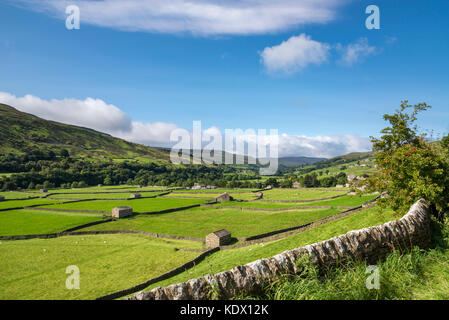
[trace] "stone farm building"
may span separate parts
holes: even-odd
[[[117,207],[113,209],[112,210],[112,217],[118,219],[130,216],[134,213],[133,212],[132,208],[128,206],[123,206],[125,207]]]
[[[228,244],[231,242],[231,233],[228,231],[224,229],[217,231],[210,234],[206,236],[206,247],[211,248],[217,247]]]
[[[215,200],[216,202],[220,202],[233,201],[233,197],[231,197],[229,193],[225,192],[227,193],[224,193],[216,197]]]

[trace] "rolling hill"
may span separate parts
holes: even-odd
[[[51,150],[56,153],[63,149],[67,149],[72,157],[102,159],[131,159],[150,162],[169,161],[169,154],[166,150],[153,148],[146,146],[129,142],[91,129],[46,120],[27,113],[21,112],[10,106],[4,104],[0,104],[0,153],[8,153],[19,154],[28,152],[35,149],[46,150]]]

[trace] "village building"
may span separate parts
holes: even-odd
[[[228,244],[230,243],[232,239],[231,237],[231,233],[228,231],[224,229],[217,231],[210,234],[206,236],[206,247],[208,248],[212,248],[217,247]]]
[[[134,213],[133,212],[132,208],[128,206],[123,206],[125,207],[117,207],[112,209],[112,217],[118,219],[130,216]]]
[[[137,199],[141,198],[141,194],[135,193],[137,194],[131,194],[129,198],[132,199]]]
[[[0,196],[0,201],[4,201],[5,199],[5,197],[1,195]]]
[[[349,183],[353,182],[356,178],[355,175],[348,175],[347,178]]]
[[[40,193],[46,193],[49,191],[46,189],[40,189]]]
[[[300,183],[298,182],[294,182],[293,184],[293,188],[298,189],[300,188]]]

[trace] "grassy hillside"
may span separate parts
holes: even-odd
[[[91,129],[69,125],[42,119],[33,115],[21,112],[7,105],[0,104],[0,153],[25,153],[31,149],[50,150],[56,153],[63,149],[67,149],[72,157],[89,157],[99,159],[112,159],[116,161],[120,161],[120,159],[132,159],[142,161],[152,161],[169,160],[169,153],[165,150],[153,148],[129,142]]]
[[[373,152],[365,152],[363,153],[352,153],[342,156],[336,157],[322,161],[309,165],[304,166],[296,170],[296,174],[301,175],[313,173],[313,172],[318,173],[325,173],[336,174],[340,172],[344,172],[348,175],[352,174],[357,176],[365,174],[369,175],[376,172],[374,156]]]

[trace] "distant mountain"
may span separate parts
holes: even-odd
[[[145,161],[169,161],[169,154],[167,151],[129,142],[91,129],[46,120],[30,114],[19,111],[12,107],[4,104],[0,104],[0,153],[25,153],[36,149],[50,151],[57,153],[63,149],[67,149],[72,157],[85,157],[97,159],[131,159]]]

